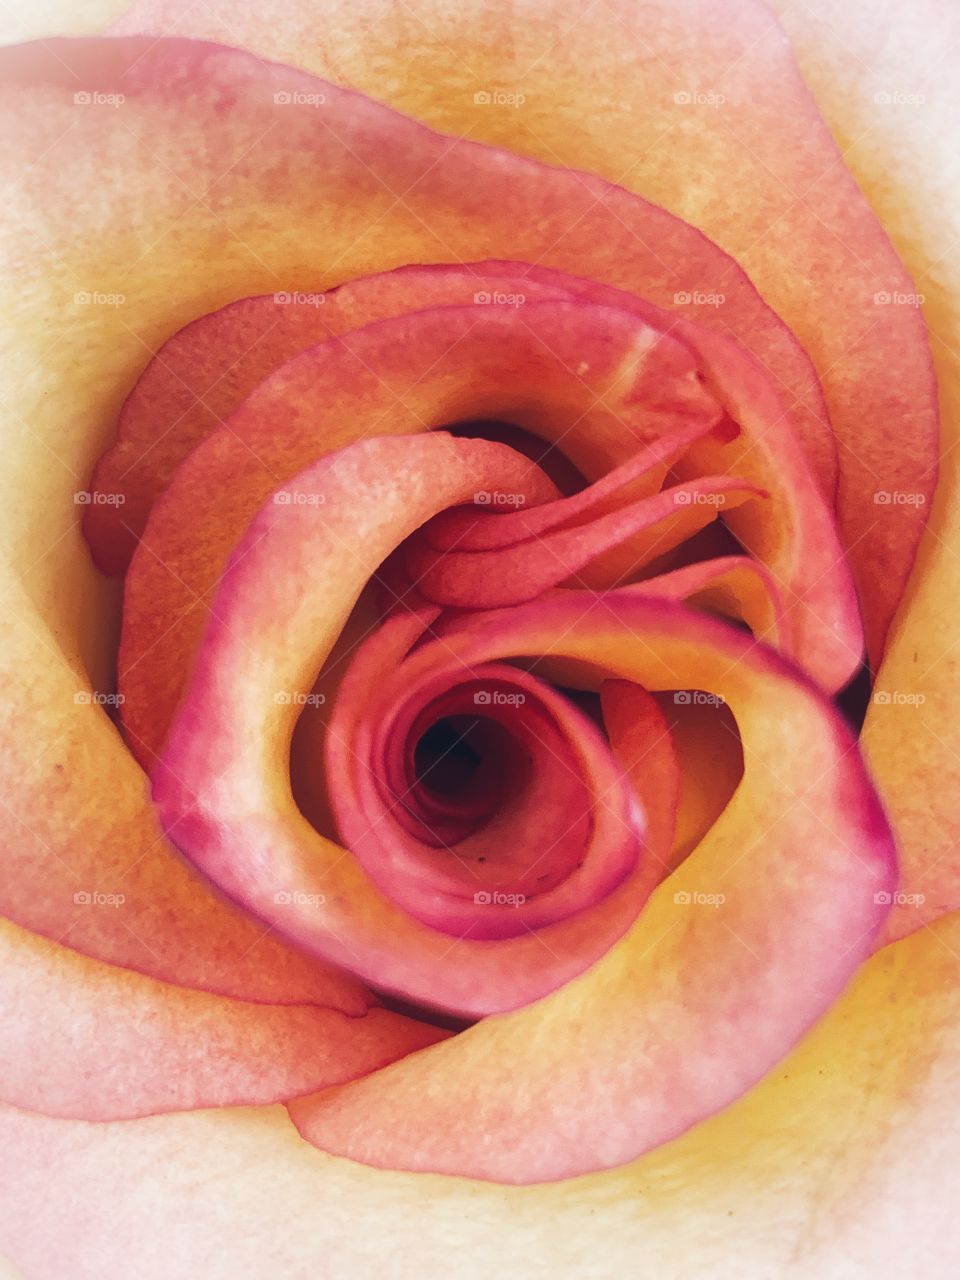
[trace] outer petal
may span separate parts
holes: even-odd
[[[199,985],[295,1000],[311,998],[300,959],[277,955],[268,967],[250,926],[208,899],[201,908],[193,881],[170,856],[133,793],[142,784],[98,707],[72,705],[82,666],[92,668],[95,687],[109,689],[111,597],[93,571],[76,529],[76,493],[84,488],[135,374],[164,337],[191,318],[247,293],[304,286],[304,244],[323,246],[309,288],[414,259],[463,260],[481,253],[537,259],[576,269],[599,254],[598,273],[667,301],[719,262],[730,271],[727,308],[804,404],[818,393],[806,360],[736,268],[692,229],[609,185],[442,138],[352,94],[229,49],[147,39],[48,43],[2,52],[3,169],[11,181],[2,251],[12,302],[0,331],[6,423],[0,544],[19,568],[3,590],[3,679],[19,691],[9,702],[3,740],[18,788],[26,776],[44,798],[64,793],[53,742],[72,745],[70,787],[84,791],[80,822],[76,797],[36,805],[27,840],[19,824],[28,815],[0,809],[0,833],[30,861],[37,849],[85,868],[111,850],[142,910],[136,938],[84,916],[70,935],[79,950]],[[75,919],[17,877],[3,884],[5,909],[18,921],[60,938]],[[93,803],[105,777],[119,776],[119,810]],[[124,95],[120,104],[74,101],[77,94]],[[274,93],[294,91],[309,100],[298,105],[274,102]],[[659,254],[675,238],[674,266]],[[41,758],[29,748],[42,723]]]
[[[954,918],[874,956],[835,1007],[773,1074],[737,1104],[642,1160],[616,1171],[538,1187],[506,1188],[435,1176],[380,1172],[325,1156],[299,1140],[279,1109],[210,1111],[97,1126],[7,1111],[0,1113],[0,1136],[8,1158],[3,1173],[0,1240],[5,1251],[34,1280],[163,1280],[194,1280],[202,1263],[204,1280],[297,1280],[310,1275],[408,1277],[416,1264],[431,1268],[441,1247],[445,1272],[464,1280],[543,1280],[566,1275],[616,1280],[627,1274],[682,1280],[698,1275],[720,1280],[859,1280],[865,1276],[949,1278],[960,1266],[953,1202],[929,1195],[960,1159],[960,1124],[943,1102],[960,1084],[960,1052],[957,965],[960,919]]]
[[[934,0],[926,0],[905,10],[882,0],[865,10],[816,0],[783,15],[798,42],[799,56],[862,184],[913,270],[930,327],[943,409],[943,476],[911,586],[893,634],[890,652],[880,671],[863,734],[865,750],[900,838],[903,862],[902,894],[891,912],[888,937],[898,937],[943,912],[960,906],[960,839],[956,800],[960,770],[960,628],[956,603],[960,584],[960,361],[960,267],[954,247],[960,238],[957,192],[960,180],[955,141],[958,98],[954,68],[960,37],[960,10]]]
[[[781,29],[761,0],[662,0],[637,6],[630,0],[609,0],[572,11],[566,0],[492,0],[462,8],[447,1],[338,0],[319,11],[307,0],[278,0],[237,11],[231,0],[189,5],[182,0],[140,0],[115,28],[125,32],[180,33],[237,43],[352,85],[452,135],[479,138],[554,164],[599,173],[686,218],[731,253],[805,345],[821,375],[840,447],[842,525],[865,600],[870,651],[875,658],[908,574],[922,526],[922,510],[906,504],[879,517],[873,496],[878,491],[933,492],[937,402],[921,318],[915,307],[877,304],[876,298],[912,295],[914,287],[848,172],[797,70]],[[724,277],[704,275],[694,288],[707,295],[725,295]]]
[[[362,1074],[436,1040],[440,1034],[423,1024],[377,1008],[355,1018],[336,1010],[246,1003],[169,985],[83,957],[4,922],[0,924],[0,1015],[4,1029],[0,1061],[0,1097],[8,1103],[50,1114],[94,1120],[123,1118],[163,1111],[275,1101]]]
[[[72,0],[39,0],[27,7],[5,0],[0,11],[0,43],[9,44],[46,37],[78,36],[101,32],[107,25],[120,17],[128,7],[124,0],[86,0],[81,8]]]
[[[0,828],[4,849],[4,868],[0,883],[1,910],[20,924],[102,960],[171,981],[249,999],[327,1004],[357,1015],[370,1003],[370,995],[350,976],[323,967],[289,947],[214,894],[165,841],[147,792],[144,775],[131,757],[102,705],[96,705],[88,680],[68,664],[7,566],[0,565],[3,640],[0,679]],[[89,900],[93,892],[124,896],[123,908],[105,911]]]
[[[15,501],[4,507],[3,540],[26,565],[48,552],[30,573],[30,594],[70,641],[93,629],[102,596],[71,529],[72,494],[83,486],[114,425],[119,404],[146,358],[166,336],[189,320],[243,294],[295,288],[319,289],[363,273],[413,261],[467,261],[486,254],[588,273],[672,308],[676,291],[695,291],[709,273],[726,275],[724,315],[705,302],[683,309],[723,332],[732,326],[771,369],[809,417],[819,392],[805,355],[734,264],[691,226],[597,178],[560,171],[464,142],[447,140],[358,96],[232,50],[184,42],[142,39],[33,45],[2,53],[4,142],[15,198],[8,202],[12,236],[3,247],[15,279],[27,272],[32,288],[13,294],[5,340],[12,351],[6,402],[14,423],[31,425],[4,462]],[[76,94],[124,95],[120,106],[75,103]],[[77,207],[76,192],[110,189],[110,200]],[[303,262],[306,244],[320,245],[312,263]],[[30,263],[25,266],[23,234],[30,238]],[[50,512],[62,517],[52,531]]]

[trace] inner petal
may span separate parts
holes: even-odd
[[[333,799],[339,834],[380,888],[419,920],[445,932],[479,938],[506,938],[577,913],[609,894],[632,871],[643,854],[646,815],[596,723],[562,695],[527,672],[500,663],[473,669],[442,662],[390,705],[369,697],[374,674],[398,643],[409,643],[411,620],[401,615],[391,620],[360,649],[344,681],[326,740],[326,772],[345,780]]]

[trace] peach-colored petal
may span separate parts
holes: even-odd
[[[367,1275],[406,1280],[414,1266],[432,1267],[441,1248],[445,1273],[471,1280],[502,1274],[516,1280],[586,1275],[611,1278],[632,1272],[676,1280],[697,1276],[805,1280],[864,1275],[948,1279],[960,1265],[953,1198],[930,1195],[960,1158],[960,1129],[942,1100],[956,1091],[960,1069],[957,1004],[960,921],[953,917],[872,958],[828,1015],[763,1083],[730,1108],[643,1159],[618,1170],[555,1184],[513,1189],[436,1176],[382,1172],[325,1156],[300,1140],[280,1109],[221,1110],[93,1126],[3,1110],[0,1127],[4,1150],[0,1246],[31,1280],[183,1280],[194,1280],[201,1259],[204,1280],[297,1280],[310,1275]]]
[[[229,894],[288,936],[392,993],[466,1016],[520,1006],[556,987],[597,959],[628,927],[662,870],[659,862],[644,860],[594,908],[495,945],[466,936],[458,940],[418,922],[377,889],[356,859],[312,829],[295,805],[288,778],[289,743],[299,704],[368,577],[409,533],[441,509],[467,500],[480,489],[547,497],[540,470],[504,445],[432,432],[418,436],[373,438],[331,455],[288,482],[287,502],[268,501],[237,547],[217,594],[192,678],[152,777],[155,803],[170,837]]]
[[[123,501],[91,504],[84,515],[84,531],[99,567],[107,573],[125,572],[154,502],[188,454],[211,433],[267,378],[291,357],[317,344],[386,318],[441,305],[468,305],[497,285],[497,276],[488,279],[483,264],[467,267],[406,267],[345,283],[325,292],[285,291],[265,297],[242,299],[195,321],[172,336],[150,362],[123,405],[117,425],[117,439],[98,463],[90,489]],[[524,286],[523,302],[567,296],[561,284],[533,283]]]
[[[170,985],[90,959],[3,922],[0,926],[0,1009],[4,1030],[0,1059],[0,1098],[13,1105],[54,1115],[94,1120],[115,1119],[176,1110],[272,1102],[359,1076],[439,1038],[433,1027],[375,1008],[356,1018],[339,1011],[311,1007],[245,1003]],[[123,910],[115,895],[89,895],[101,911]]]
[[[953,68],[960,37],[960,13],[955,6],[929,0],[905,8],[880,0],[868,10],[816,0],[784,10],[784,21],[797,41],[798,55],[861,184],[914,272],[917,290],[922,293],[941,395],[943,475],[911,586],[892,634],[890,653],[879,673],[863,733],[865,751],[899,835],[903,862],[902,892],[889,917],[887,938],[899,937],[960,904],[960,833],[957,822],[956,781],[960,774],[960,636],[956,604],[960,539],[960,363],[960,271],[954,246],[960,237],[957,193],[959,177],[955,140],[958,103]]]
[[[565,657],[652,689],[701,687],[736,716],[744,746],[745,776],[726,809],[695,851],[655,892],[631,932],[587,972],[527,1009],[486,1019],[458,1037],[353,1084],[292,1105],[301,1132],[326,1150],[385,1167],[430,1170],[512,1182],[548,1181],[623,1162],[669,1139],[734,1099],[770,1068],[836,997],[871,947],[897,886],[892,839],[848,728],[812,687],[772,652],[730,629],[674,604],[614,592],[599,600],[572,593],[440,627],[437,639],[413,652],[394,677],[399,688],[415,682],[443,648],[469,666],[513,656]]]
[[[97,958],[169,981],[248,999],[323,1004],[357,1015],[368,1006],[370,995],[349,976],[317,965],[219,897],[186,865],[162,833],[148,795],[144,775],[129,754],[90,681],[69,665],[8,567],[0,565],[0,595],[4,609],[0,712],[0,825],[5,855],[0,892],[3,913],[18,923]],[[124,894],[122,910],[101,910],[89,899],[93,893]]]
[[[917,291],[852,179],[799,75],[783,31],[761,0],[664,0],[638,6],[627,0],[609,0],[572,11],[565,0],[492,0],[465,8],[445,0],[339,0],[320,11],[305,0],[237,8],[230,1],[139,0],[115,30],[189,35],[235,42],[364,91],[451,135],[481,139],[553,164],[600,174],[687,219],[732,254],[804,344],[821,376],[840,449],[842,529],[864,597],[870,650],[875,660],[908,574],[922,526],[922,510],[905,504],[877,518],[876,491],[933,492],[937,397],[920,313],[910,305],[887,305],[877,298],[909,297]],[[689,292],[725,299],[714,311],[722,321],[729,303],[725,272],[706,271]],[[579,273],[630,287],[626,275],[580,268]],[[851,21],[859,30],[868,11],[856,4]]]
[[[691,354],[630,314],[563,301],[525,303],[522,318],[505,305],[438,307],[384,320],[303,352],[283,365],[187,458],[154,508],[126,580],[118,681],[125,698],[121,716],[135,755],[147,766],[160,749],[227,558],[264,499],[314,459],[361,438],[425,430],[468,417],[505,417],[558,442],[584,470],[597,474],[670,426],[673,414],[711,421],[717,407],[699,385]],[[844,573],[828,566],[821,592],[848,585]],[[662,403],[645,404],[645,380],[657,381],[664,383]],[[796,488],[812,484],[800,458]],[[541,500],[556,493],[541,473]],[[823,504],[813,500],[813,518],[826,516]],[[346,536],[337,554],[349,556],[352,540]],[[365,291],[379,301],[378,280]],[[517,501],[518,494],[489,494]]]

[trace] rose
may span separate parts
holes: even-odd
[[[373,1186],[371,1185],[365,1189],[370,1193],[371,1198],[369,1204],[367,1204],[367,1211],[369,1211],[376,1198],[376,1193]],[[379,1221],[384,1222],[384,1217],[383,1212],[379,1217]],[[812,1061],[816,1062],[819,1061],[815,1055],[812,1057]],[[621,1237],[622,1239],[626,1239],[626,1232]],[[115,1244],[110,1247],[116,1248]],[[526,95],[529,96],[531,95]],[[899,687],[901,686],[896,686]],[[196,1134],[196,1129],[195,1132]],[[615,1185],[617,1184],[612,1184]],[[382,1207],[384,1206],[379,1206]]]

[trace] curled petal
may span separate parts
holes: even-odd
[[[669,852],[676,785],[655,796],[645,787],[650,812],[641,806],[594,723],[548,685],[515,668],[489,664],[467,669],[458,660],[439,662],[396,698],[391,675],[419,635],[420,619],[398,615],[359,651],[342,686],[326,740],[327,776],[338,780],[333,802],[340,837],[383,892],[417,918],[456,937],[503,938],[529,933],[586,909],[609,895],[644,859],[646,866],[633,879],[636,908],[655,882]],[[430,780],[451,747],[418,771],[413,746],[430,726],[459,725],[460,740],[479,762],[472,776],[457,787],[437,790]],[[642,723],[633,742],[624,734],[623,749],[646,747],[651,726]]]
[[[724,626],[662,601],[615,597],[585,615],[582,597],[573,594],[460,623],[411,656],[396,680],[412,681],[434,660],[430,647],[447,646],[466,664],[541,653],[566,657],[653,690],[681,686],[705,688],[731,709],[741,729],[745,775],[730,803],[696,850],[655,892],[631,932],[586,973],[528,1009],[486,1020],[444,1045],[294,1109],[303,1132],[324,1149],[374,1164],[520,1182],[562,1178],[626,1161],[671,1138],[736,1098],[770,1068],[829,1005],[867,954],[889,907],[897,877],[893,841],[849,729],[819,693],[775,654]],[[526,1088],[515,1090],[518,1071]]]
[[[888,164],[869,204],[845,165],[865,151],[839,150],[798,70],[790,42],[763,0],[718,4],[713,0],[661,0],[638,7],[629,0],[609,0],[585,22],[569,22],[565,0],[523,4],[520,22],[514,0],[498,0],[452,13],[444,0],[422,0],[415,10],[384,0],[355,9],[349,0],[336,0],[321,27],[309,5],[278,4],[239,16],[230,0],[214,0],[199,7],[140,0],[116,30],[222,39],[352,85],[456,137],[467,136],[560,166],[598,173],[690,221],[736,259],[808,350],[823,380],[829,416],[819,391],[810,397],[782,378],[789,403],[797,403],[809,456],[821,459],[820,431],[831,419],[840,442],[840,522],[864,601],[871,658],[875,664],[915,554],[924,520],[922,505],[895,506],[877,520],[876,491],[910,492],[930,502],[937,470],[937,393],[922,316],[916,306],[884,305],[891,297],[915,298],[917,289],[874,212],[879,202],[892,213],[885,226],[901,226],[900,190],[892,196]],[[815,26],[809,8],[785,7],[784,22],[803,33],[818,55],[838,45],[840,66],[815,84],[821,104],[852,86],[833,134],[838,138],[878,137],[877,111],[850,133],[851,111],[861,112],[875,91],[876,37],[859,6],[851,5]],[[718,264],[706,264],[695,281],[677,285],[667,303],[722,332],[731,312],[735,275]],[[613,247],[584,245],[580,264],[567,268],[660,301],[650,288],[638,288]],[[929,137],[912,111],[879,113],[904,117],[906,142],[895,164],[912,164]],[[522,110],[486,105],[492,89],[507,84],[523,97]],[[673,268],[679,257],[644,224],[633,225]],[[946,46],[944,6],[936,4],[927,26]],[[771,334],[746,343],[773,369]],[[559,245],[552,245],[546,265],[578,235],[578,209]],[[894,40],[886,80],[902,76]],[[946,174],[950,166],[936,153],[931,171]],[[811,286],[811,263],[830,290]],[[409,49],[416,48],[418,75],[409,75]],[[950,206],[947,183],[937,193],[937,204]],[[597,84],[604,85],[603,111],[597,111]],[[930,65],[925,46],[917,65]],[[745,338],[740,322],[728,326]]]
[[[700,384],[693,358],[668,337],[626,312],[562,300],[528,304],[520,321],[509,308],[495,306],[439,307],[386,320],[295,356],[256,389],[229,420],[192,452],[155,506],[126,580],[118,682],[124,701],[120,711],[135,756],[148,767],[162,744],[227,558],[261,504],[290,477],[318,457],[364,437],[423,431],[470,417],[505,418],[562,444],[577,464],[597,475],[687,417],[707,428],[717,417],[716,405]],[[524,491],[477,489],[469,501],[505,499],[535,507],[558,493],[539,469],[529,463]],[[351,558],[352,539],[345,527],[336,554]],[[633,398],[652,381],[659,396]]]
[[[402,539],[439,510],[495,485],[520,493],[531,478],[530,464],[505,446],[430,433],[421,437],[380,438],[360,443],[301,473],[290,491],[316,500],[267,504],[237,548],[214,604],[211,624],[201,646],[194,676],[153,775],[154,800],[170,838],[227,893],[304,945],[395,994],[464,1015],[520,1006],[562,983],[605,952],[630,924],[663,869],[652,857],[644,859],[592,909],[493,945],[467,937],[457,941],[414,920],[375,887],[358,862],[311,828],[294,805],[288,778],[289,745],[298,704],[295,694],[307,691],[367,578]],[[348,559],[340,553],[347,539],[354,551]]]

